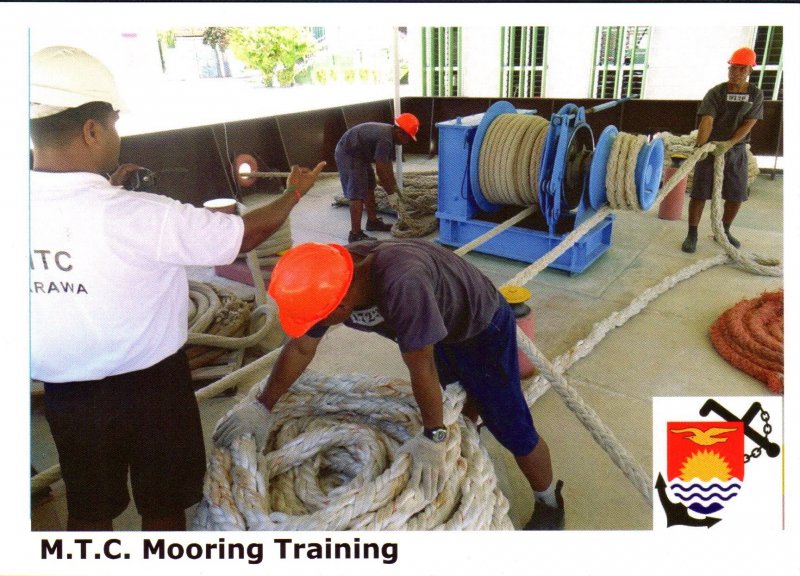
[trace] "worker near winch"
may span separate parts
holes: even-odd
[[[394,118],[394,125],[377,122],[367,122],[356,125],[347,130],[338,141],[335,151],[335,158],[344,195],[349,201],[351,228],[348,238],[349,243],[372,238],[362,231],[362,219],[365,208],[367,214],[366,231],[390,231],[392,226],[378,217],[375,196],[376,181],[375,172],[381,185],[387,193],[387,200],[392,208],[397,209],[398,199],[398,187],[393,170],[396,145],[406,145],[412,140],[416,141],[416,137],[419,127],[419,121],[413,114],[403,113]]]
[[[325,163],[321,162],[312,170],[293,167],[284,193],[272,203],[243,217],[198,208],[158,194],[127,191],[121,185],[138,166],[131,164],[118,165],[121,140],[115,127],[122,104],[111,72],[96,58],[75,47],[53,46],[32,54],[30,74],[30,133],[33,146],[33,165],[30,174],[30,266],[31,378],[44,382],[45,413],[56,446],[66,491],[69,530],[113,530],[113,520],[129,505],[128,476],[143,530],[185,530],[185,509],[201,500],[206,460],[198,407],[183,346],[187,340],[188,284],[185,265],[225,265],[265,240],[282,225],[295,204],[311,188]]]
[[[729,231],[743,201],[748,200],[748,167],[747,144],[750,140],[750,134],[757,121],[763,118],[763,91],[748,80],[756,61],[756,54],[751,48],[743,47],[734,51],[728,62],[728,80],[713,87],[707,92],[698,109],[699,122],[696,141],[697,148],[714,141],[717,145],[713,155],[724,154],[725,163],[722,190],[724,202],[722,221],[725,234],[730,244],[736,248],[740,248],[740,242]],[[714,157],[707,157],[696,164],[693,177],[688,212],[688,234],[682,245],[683,252],[692,253],[696,250],[699,225],[706,201],[712,198],[714,175]]]
[[[269,292],[278,305],[280,324],[291,338],[283,348],[259,398],[230,412],[218,425],[213,438],[219,446],[229,446],[239,435],[254,433],[258,450],[263,450],[273,424],[272,408],[313,360],[320,341],[328,327],[341,323],[358,330],[377,333],[396,341],[409,372],[414,397],[420,409],[424,429],[404,444],[401,451],[410,453],[412,482],[421,486],[424,496],[431,501],[442,489],[446,479],[445,457],[448,431],[443,422],[442,387],[457,381],[467,391],[468,401],[464,414],[475,419],[477,415],[502,445],[513,453],[535,496],[534,512],[525,529],[562,529],[564,525],[563,481],[554,481],[549,447],[536,431],[520,383],[515,314],[490,280],[471,264],[439,245],[420,239],[385,240],[369,240],[346,245],[307,243],[292,248],[279,260],[270,279]]]

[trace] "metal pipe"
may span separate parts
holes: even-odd
[[[510,31],[509,60],[509,82],[508,91],[509,97],[513,97],[514,91],[514,82],[516,70],[515,49],[516,27],[512,27]]]
[[[422,92],[424,96],[428,96],[428,74],[430,73],[427,56],[429,47],[428,42],[426,42],[427,36],[426,31],[426,27],[421,27],[421,41],[422,45],[421,49],[422,61]]]
[[[779,60],[778,68],[776,72],[775,82],[775,86],[773,91],[772,100],[777,100],[780,92],[780,86],[782,81],[783,63],[783,51],[781,48],[781,52]]]
[[[437,42],[438,54],[437,66],[438,74],[437,73],[438,80],[438,92],[435,96],[447,96],[443,89],[444,79],[444,27],[439,27],[437,31],[438,44]]]
[[[608,73],[608,67],[609,57],[608,53],[610,38],[610,33],[611,27],[606,27],[606,32],[604,40],[603,53],[603,67],[601,89],[601,94],[597,97],[603,98],[610,96],[606,96],[606,85]]]
[[[616,71],[614,77],[614,88],[611,97],[619,97],[621,90],[621,79],[624,62],[620,62],[620,61],[624,54],[624,41],[627,27],[617,27],[618,33],[615,59]]]
[[[617,99],[601,104],[595,106],[585,111],[586,114],[602,111],[613,107],[626,101],[632,99],[628,96]]]
[[[633,41],[631,47],[629,68],[628,72],[629,72],[625,96],[630,96],[632,87],[634,70],[635,66],[636,54],[638,42],[638,26],[634,27]]]
[[[400,74],[399,51],[399,31],[397,27],[393,27],[393,49],[394,71],[394,82],[395,86],[394,93],[394,117],[397,117],[401,112],[400,87]],[[401,145],[395,145],[395,154],[396,182],[401,190],[403,186],[403,158]]]
[[[524,27],[520,27],[521,36],[520,49],[520,79],[518,87],[518,96],[521,98],[525,96],[525,92],[527,73],[527,68],[528,60],[527,56],[528,52],[528,27],[522,26]]]
[[[500,70],[499,89],[498,96],[503,97],[506,95],[503,88],[507,73],[506,44],[506,31],[507,27],[500,27],[500,44],[501,48],[500,61]]]
[[[463,70],[463,52],[462,48],[463,44],[463,35],[462,37],[463,32],[461,27],[457,27],[457,94],[458,97],[462,94]]]
[[[445,56],[447,63],[447,96],[453,96],[453,28],[445,28]]]
[[[771,46],[770,47],[773,32],[772,27],[768,25],[767,30],[767,36],[765,40],[765,46],[759,73],[758,84],[757,84],[760,88],[762,85],[764,76],[767,62]]]
[[[546,76],[545,72],[547,68],[547,58],[548,36],[548,27],[543,27],[542,57],[541,73],[541,77],[540,92],[535,96],[543,96],[546,92]]]
[[[243,177],[254,178],[279,178],[288,177],[292,172],[282,172],[278,171],[272,172],[255,172],[240,172],[239,176]],[[337,176],[340,174],[337,172],[321,172],[318,176],[318,178],[328,176]]]

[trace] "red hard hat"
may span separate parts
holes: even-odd
[[[756,54],[751,48],[743,47],[734,51],[727,64],[737,65],[754,66],[756,65]]]
[[[354,265],[351,254],[342,245],[315,243],[311,242],[298,245],[285,253],[278,261],[272,273],[268,290],[278,305],[280,324],[289,336],[295,338],[302,336],[314,325],[325,318],[341,303],[352,281]]]
[[[416,116],[410,113],[402,113],[395,118],[395,125],[399,127],[403,130],[416,142],[416,137],[419,127],[419,121]]]

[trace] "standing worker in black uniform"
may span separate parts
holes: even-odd
[[[349,200],[351,225],[348,241],[352,242],[371,238],[362,231],[361,225],[362,215],[365,207],[367,212],[366,231],[390,231],[391,225],[383,222],[377,215],[375,197],[376,178],[372,166],[374,162],[379,182],[386,191],[389,204],[396,209],[398,198],[397,194],[398,188],[393,172],[396,145],[405,145],[416,138],[419,127],[419,121],[413,114],[405,113],[396,116],[394,125],[376,122],[366,122],[352,127],[343,134],[336,147],[335,158],[344,195]]]
[[[756,55],[752,49],[744,47],[734,51],[728,63],[728,81],[715,86],[708,91],[698,109],[699,123],[696,145],[700,147],[711,141],[718,143],[714,155],[725,154],[725,164],[722,196],[725,201],[722,222],[728,240],[736,248],[740,248],[740,242],[730,234],[730,227],[737,214],[742,202],[748,199],[748,162],[746,146],[750,139],[750,132],[757,121],[763,118],[763,92],[747,80],[756,62]],[[688,219],[688,234],[682,245],[683,252],[692,253],[696,251],[698,227],[706,201],[712,198],[714,174],[714,159],[709,157],[697,163],[694,172]]]
[[[122,104],[112,72],[95,57],[73,46],[50,46],[31,55],[30,90],[30,129],[34,161],[30,174],[30,377],[43,382],[45,413],[57,451],[66,491],[68,531],[112,531],[114,521],[128,506],[132,493],[143,531],[186,530],[185,509],[201,500],[206,461],[200,415],[183,346],[187,340],[188,286],[186,267],[227,264],[277,231],[326,165],[322,161],[312,170],[293,166],[284,193],[271,203],[243,216],[213,212],[156,193],[128,191],[121,186],[139,166],[119,163],[121,139],[115,127]]]

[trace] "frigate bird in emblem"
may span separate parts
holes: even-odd
[[[688,433],[692,436],[687,435],[683,437],[699,445],[708,446],[723,442],[727,442],[727,437],[720,437],[721,434],[725,434],[735,432],[737,428],[728,428],[714,427],[704,430],[694,427],[689,427],[678,429],[671,429],[670,432],[678,434],[684,433]]]

